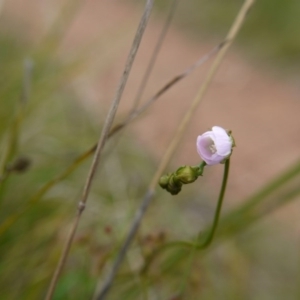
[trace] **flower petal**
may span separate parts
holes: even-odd
[[[207,132],[197,138],[197,150],[199,154],[201,157],[210,158],[212,154],[210,148],[214,143],[213,139],[211,138],[213,137],[212,132]]]
[[[216,153],[214,154],[209,158],[204,158],[203,156],[203,160],[208,164],[206,165],[213,165],[218,164],[225,158],[221,156],[220,156]]]
[[[214,141],[217,151],[218,154],[222,156],[226,156],[230,154],[232,150],[232,139],[224,129],[218,126],[214,126],[212,129],[212,130],[214,134]]]

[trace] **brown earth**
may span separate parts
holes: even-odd
[[[251,61],[234,45],[229,52],[202,103],[196,112],[183,141],[173,161],[174,166],[186,164],[196,164],[200,161],[195,148],[195,137],[215,124],[232,130],[237,144],[233,154],[228,193],[228,201],[236,202],[261,187],[269,180],[295,162],[300,157],[300,124],[299,120],[300,104],[300,91],[295,79],[287,78],[272,73],[271,69],[263,69],[258,62]],[[78,93],[95,116],[99,114],[104,115],[115,91],[141,13],[140,7],[136,7],[126,1],[83,1],[71,23],[60,49],[61,56],[67,58],[81,52],[87,57],[84,71],[73,81]],[[129,127],[135,137],[159,159],[163,154],[189,104],[195,95],[210,64],[205,65],[178,84],[162,97],[146,114]],[[173,27],[168,33],[144,97],[145,100],[154,93],[165,83],[214,47],[218,42],[205,40],[201,43],[192,40],[177,28]],[[2,14],[15,19],[17,23],[27,27],[33,39],[37,39],[45,35],[59,8],[59,1],[48,3],[35,0],[26,1],[18,0],[10,0],[5,3]],[[121,119],[129,109],[163,23],[154,12],[144,37],[122,101],[118,118]],[[205,183],[214,191],[215,181],[219,181],[222,166],[208,169]],[[289,215],[294,214],[294,221],[299,215],[295,208],[297,204],[293,204],[289,210]]]

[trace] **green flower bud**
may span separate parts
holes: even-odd
[[[174,175],[175,174],[172,174],[169,179],[168,185],[166,189],[169,192],[173,195],[174,195],[178,194],[181,190],[182,184]]]
[[[199,168],[197,167],[185,166],[181,166],[175,173],[176,179],[178,179],[181,183],[186,184],[192,183],[193,182],[198,178],[198,174]]]
[[[168,175],[163,175],[160,179],[159,181],[159,185],[164,189],[166,189],[168,185],[170,176],[170,174],[166,174]]]
[[[203,161],[197,166],[183,166],[177,169],[177,171],[173,173],[169,173],[165,175],[162,176],[159,181],[159,185],[164,189],[171,193],[173,195],[174,195],[178,194],[181,190],[183,184],[188,184],[194,182],[198,177],[203,175],[204,168],[207,164]]]

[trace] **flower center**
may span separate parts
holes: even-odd
[[[214,143],[213,142],[210,146],[209,144],[209,151],[213,154],[217,152],[217,151],[216,147]]]

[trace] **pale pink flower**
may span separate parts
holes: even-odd
[[[228,134],[226,130],[218,126],[214,126],[211,131],[208,131],[201,135],[197,137],[197,141],[196,144],[198,153],[203,160],[209,165],[213,165],[224,162],[231,154],[234,143],[233,138]]]

